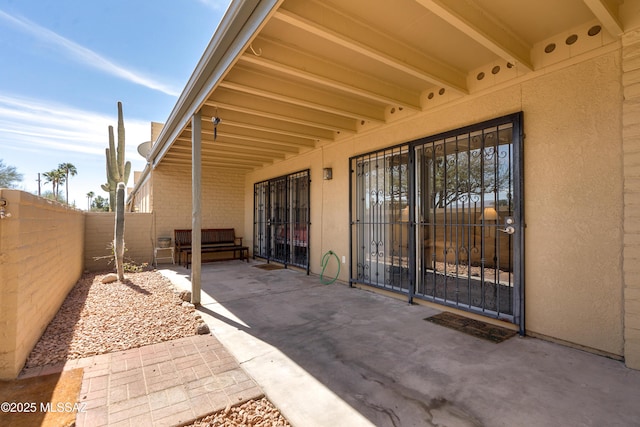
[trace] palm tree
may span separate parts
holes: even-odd
[[[90,211],[91,209],[91,202],[95,194],[93,191],[91,191],[86,194],[88,201],[88,207],[87,211]]]
[[[59,169],[54,169],[48,172],[44,172],[43,175],[45,178],[45,183],[52,183],[53,191],[53,195],[56,200],[58,199],[59,191],[59,184],[64,183],[65,181],[65,175],[63,171]]]
[[[77,175],[77,170],[75,166],[73,164],[69,163],[62,163],[58,165],[58,170],[62,171],[65,175],[66,191],[65,196],[67,205],[68,203],[69,205],[69,194],[68,187],[69,177]]]

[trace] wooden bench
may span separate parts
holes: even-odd
[[[239,259],[249,262],[248,255],[248,247],[242,245],[242,237],[236,237],[234,229],[201,229],[201,253],[210,253],[233,252],[233,259],[237,259],[239,254]],[[188,229],[176,229],[174,232],[175,252],[179,262],[188,268],[191,262],[192,248],[192,230]]]

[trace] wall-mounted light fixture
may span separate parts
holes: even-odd
[[[332,180],[332,168],[324,168],[323,171],[323,179],[326,180]]]

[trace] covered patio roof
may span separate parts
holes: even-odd
[[[238,0],[232,2],[148,156],[151,167],[162,164],[187,167],[191,166],[192,118],[198,112],[201,116],[202,168],[228,168],[241,173],[257,169],[355,134],[372,131],[386,124],[472,96],[476,96],[525,78],[536,71],[607,45],[614,45],[626,28],[637,25],[640,13],[640,0],[537,0],[533,2],[517,2],[510,0],[397,0],[393,2],[378,0]],[[215,129],[212,119],[221,119]]]

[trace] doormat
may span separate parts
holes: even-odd
[[[436,315],[423,319],[425,320],[434,323],[483,339],[496,343],[499,343],[515,336],[517,332],[506,328],[490,324],[458,315],[453,313],[443,312]]]
[[[265,270],[274,270],[283,269],[283,266],[274,264],[260,264],[253,267],[259,268]]]
[[[2,396],[3,405],[12,405],[0,411],[0,426],[20,427],[41,426],[47,427],[70,426],[75,425],[77,413],[84,410],[79,398],[83,375],[83,369],[75,369],[43,376],[38,376],[9,381],[0,381],[0,396]]]

